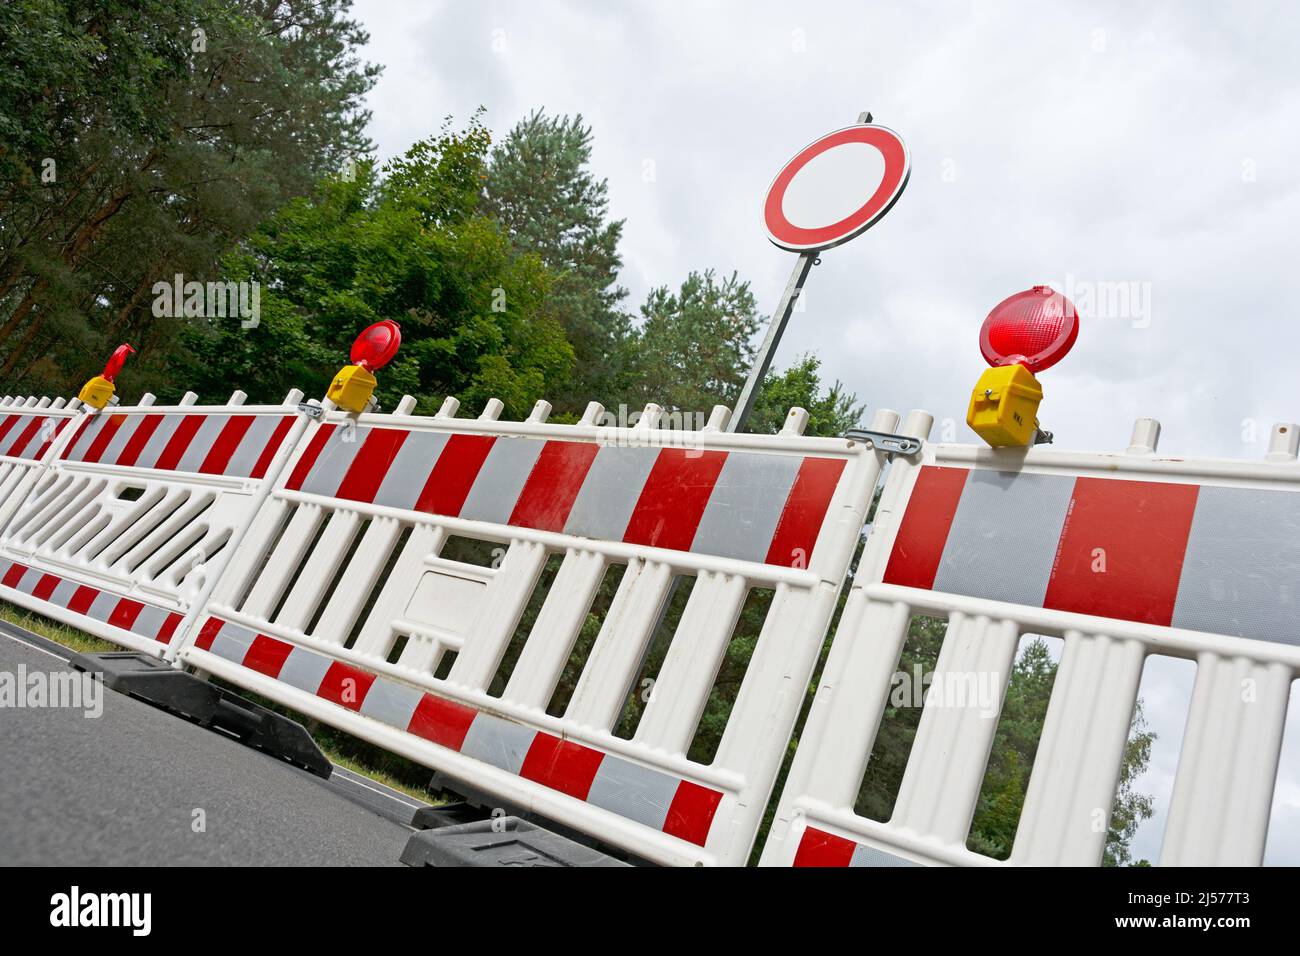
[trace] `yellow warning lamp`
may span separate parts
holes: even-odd
[[[356,413],[363,412],[369,403],[377,382],[373,372],[388,364],[397,353],[401,340],[400,327],[392,320],[383,320],[368,327],[355,340],[350,353],[351,364],[340,370],[329,387],[326,397],[341,409]]]
[[[1069,299],[1045,285],[1039,285],[1004,299],[990,312],[981,329],[980,340],[981,352],[991,367],[982,374],[973,390],[967,416],[967,424],[992,447],[1022,447],[1051,440],[1051,434],[1040,429],[1036,413],[1044,394],[1035,373],[1054,365],[1069,352],[1078,337],[1078,311]]]
[[[83,404],[101,410],[111,401],[115,392],[114,378],[123,366],[128,356],[136,351],[128,344],[124,343],[115,350],[106,364],[102,373],[90,379],[83,385],[78,397]]]

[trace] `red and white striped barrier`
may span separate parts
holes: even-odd
[[[80,403],[75,399],[69,403],[63,399],[35,398],[16,398],[7,396],[0,401],[0,530],[25,498],[42,464],[71,421],[78,416]]]
[[[689,434],[658,429],[653,405],[634,429],[595,425],[603,409],[594,404],[578,425],[547,425],[544,402],[526,422],[496,422],[497,402],[478,420],[456,419],[452,399],[437,417],[327,412],[303,439],[225,573],[180,660],[427,765],[509,806],[530,809],[649,860],[670,864],[743,863],[748,855],[876,486],[883,456],[849,440],[801,438],[805,413],[793,411],[789,430],[774,437],[722,433],[723,408],[707,429]],[[715,758],[706,765],[687,756],[744,603],[754,587],[775,591]],[[696,579],[632,739],[614,733],[656,627],[679,576]],[[552,701],[607,572],[615,565],[624,571],[565,707],[557,713]],[[489,568],[456,560],[445,547],[452,536],[498,545],[498,560]],[[559,562],[553,582],[526,634],[515,634],[549,558]],[[519,655],[507,680],[501,664],[512,641]],[[889,431],[897,416],[881,412],[874,427]]]
[[[999,708],[1022,634],[1060,636],[1064,646],[1009,863],[1095,865],[1101,860],[1145,657],[1153,653],[1195,659],[1199,668],[1160,860],[1162,864],[1258,864],[1262,861],[1290,684],[1300,666],[1300,599],[1292,580],[1300,562],[1300,480],[1295,425],[1277,425],[1266,461],[1195,460],[1155,456],[1158,423],[1141,420],[1128,453],[1076,454],[1041,445],[1026,452],[927,443],[919,460],[894,463],[762,857],[766,865],[992,864],[966,845],[998,720],[977,701],[924,708],[891,819],[886,824],[856,815],[853,809],[914,611],[949,619],[933,681],[939,687],[971,674],[993,680]],[[928,432],[929,416],[916,414],[909,425]]]
[[[83,412],[74,422],[62,418],[43,447],[44,458],[0,536],[0,597],[133,649],[166,656],[176,635],[186,632],[185,618],[200,605],[307,423],[296,407],[301,394],[294,391],[281,406],[245,406],[238,391],[227,406],[196,406],[192,394],[175,407],[157,407],[148,395],[136,406]],[[37,438],[29,436],[23,449],[31,450]]]

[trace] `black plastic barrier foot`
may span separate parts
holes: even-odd
[[[303,726],[284,716],[215,686],[195,676],[170,666],[158,658],[134,651],[74,655],[69,662],[76,669],[99,676],[108,688],[235,737],[241,742],[327,779],[331,776],[332,766]]]
[[[401,862],[412,867],[620,867],[629,865],[610,856],[516,817],[506,816],[468,823],[437,827],[419,832],[410,837],[401,856]]]

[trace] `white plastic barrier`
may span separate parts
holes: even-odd
[[[328,412],[304,438],[213,594],[205,621],[180,660],[443,772],[470,790],[537,812],[650,860],[668,864],[743,863],[747,858],[876,486],[882,456],[851,441],[800,437],[806,413],[794,409],[785,434],[771,436],[723,434],[724,408],[683,448],[684,433],[657,429],[654,405],[633,429],[594,425],[603,410],[593,403],[579,425],[546,425],[546,402],[525,422],[497,422],[498,401],[479,420],[457,420],[451,399],[438,416],[378,415]],[[706,765],[686,756],[747,595],[755,587],[775,591],[714,759]],[[613,733],[677,576],[695,577],[692,590],[632,740]],[[626,568],[565,709],[556,717],[547,710],[609,568]],[[550,557],[560,565],[499,697],[488,692]],[[450,559],[443,551],[452,535],[498,544],[500,560],[487,567]],[[888,431],[898,416],[882,411],[873,426]]]
[[[1161,864],[1261,864],[1290,686],[1300,662],[1300,472],[1296,460],[1298,425],[1278,425],[1265,461],[1167,459],[1154,454],[1159,424],[1143,419],[1126,454],[1084,454],[1040,446],[1027,452],[927,443],[919,460],[892,463],[868,542],[762,855],[764,865],[990,864],[965,846],[998,721],[977,703],[925,705],[891,818],[885,824],[856,815],[853,809],[913,612],[947,617],[948,625],[933,681],[941,687],[972,674],[995,680],[1000,707],[1021,634],[1060,636],[1064,646],[1009,863],[1016,864],[1099,864],[1146,655],[1157,654],[1193,659],[1197,675],[1160,857]],[[914,412],[903,432],[928,433],[930,417]]]
[[[52,401],[48,397],[5,397],[0,400],[0,529],[25,498],[41,466],[70,422],[78,416],[80,403],[75,399],[69,403],[61,398]]]
[[[196,406],[191,393],[178,406],[160,407],[147,394],[138,406],[89,410],[59,436],[0,535],[0,597],[122,645],[163,656],[174,636],[185,632],[185,617],[205,600],[216,577],[307,423],[295,407],[302,394],[294,391],[282,406],[243,406],[243,393],[236,392],[227,406]]]

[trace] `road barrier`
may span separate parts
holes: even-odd
[[[807,413],[794,409],[782,435],[724,434],[725,408],[716,408],[708,429],[691,433],[658,428],[653,405],[633,428],[597,425],[603,409],[594,403],[578,425],[547,424],[545,402],[524,422],[498,422],[499,401],[476,420],[458,419],[451,399],[437,416],[359,414],[326,411],[303,437],[225,573],[180,660],[434,768],[492,802],[538,813],[647,860],[670,864],[746,862],[871,501],[884,456],[855,441],[800,436]],[[768,592],[770,603],[748,613],[762,622],[713,759],[692,758],[692,742],[751,593]],[[670,645],[651,684],[633,686],[680,579],[693,579]],[[625,726],[630,699],[645,703],[633,730]],[[573,687],[567,703],[556,698],[567,666]],[[497,551],[484,562],[471,558],[474,543]],[[897,417],[882,411],[873,424],[888,431]]]
[[[14,414],[20,435],[8,450],[38,457],[28,464],[23,499],[8,508],[10,516],[0,535],[0,597],[132,649],[162,655],[180,633],[188,613],[204,601],[229,554],[307,423],[296,409],[302,393],[293,392],[282,406],[244,406],[244,393],[236,392],[226,406],[197,406],[191,392],[176,406],[156,407],[150,394],[133,407],[111,407],[58,417],[46,441],[37,449],[36,424],[52,412]]]
[[[885,453],[857,440],[803,437],[806,413],[795,408],[780,435],[727,434],[725,407],[698,433],[662,428],[654,405],[631,427],[606,425],[594,402],[576,425],[550,424],[544,401],[525,422],[503,422],[495,399],[477,419],[459,419],[454,398],[435,416],[413,416],[409,397],[390,415],[300,404],[296,390],[279,406],[247,406],[237,391],[228,404],[110,407],[102,411],[35,397],[0,400],[0,597],[114,642],[226,680],[426,765],[471,798],[554,821],[649,862],[742,865],[749,857],[885,464]],[[1062,638],[1063,647],[1008,864],[1095,864],[1101,861],[1145,659],[1158,654],[1194,660],[1197,670],[1160,863],[1257,864],[1262,860],[1290,688],[1300,662],[1295,572],[1300,569],[1300,426],[1277,425],[1264,462],[1158,457],[1158,423],[1141,419],[1124,454],[930,444],[894,458],[763,849],[763,865],[998,865],[967,843],[1019,643],[1027,634]],[[932,687],[984,681],[993,701],[926,699],[890,818],[872,821],[853,810],[915,614],[947,620]],[[923,440],[932,419],[913,411],[900,431]],[[882,410],[871,429],[893,432],[899,417]]]
[[[939,687],[977,674],[994,679],[999,707],[1022,634],[1063,637],[1063,648],[1009,863],[1097,865],[1102,857],[1144,661],[1157,653],[1196,661],[1197,673],[1160,859],[1161,864],[1260,864],[1263,854],[1290,686],[1300,662],[1296,575],[1300,565],[1300,467],[1296,462],[1298,425],[1277,425],[1265,462],[1156,457],[1157,422],[1140,419],[1127,454],[1084,454],[1041,447],[1000,451],[966,445],[926,444],[919,459],[893,461],[857,574],[790,771],[761,861],[768,865],[992,864],[966,845],[998,722],[977,700],[926,702],[889,822],[859,816],[854,806],[913,614],[941,616],[949,621],[933,681]]]

